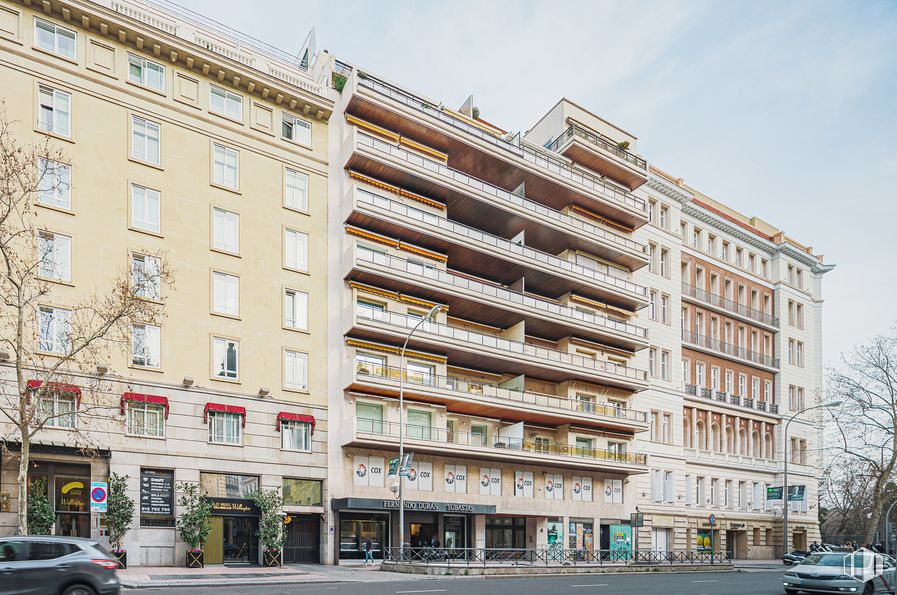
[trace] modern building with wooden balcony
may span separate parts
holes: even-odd
[[[413,478],[404,479],[405,498],[434,503],[431,507],[493,512],[458,514],[409,512],[404,532],[410,543],[452,542],[461,547],[543,547],[551,540],[573,547],[587,535],[596,549],[636,502],[632,477],[646,473],[648,456],[635,448],[635,436],[649,429],[649,417],[634,405],[635,395],[649,387],[648,373],[636,364],[637,353],[648,346],[647,330],[637,322],[637,312],[649,305],[648,289],[634,280],[632,274],[650,263],[649,249],[633,233],[647,222],[647,203],[631,192],[638,172],[647,173],[644,161],[625,151],[589,147],[620,170],[610,176],[595,162],[579,162],[523,136],[510,134],[481,118],[470,102],[456,111],[353,66],[335,64],[345,78],[332,122],[330,209],[331,262],[343,275],[331,281],[331,409],[342,425],[332,438],[330,493],[334,503],[336,559],[358,557],[349,537],[362,527],[374,527],[373,541],[396,546],[398,514],[352,508],[352,502],[390,499],[398,478],[384,470],[398,449],[400,429],[414,458]],[[423,314],[438,306],[434,320],[420,321]]]

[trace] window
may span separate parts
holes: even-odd
[[[136,289],[135,294],[139,297],[146,299],[159,300],[161,297],[160,259],[156,257],[139,254],[132,254],[131,259],[131,279]]]
[[[151,232],[158,233],[161,231],[160,219],[160,192],[155,190],[138,185],[132,183],[131,190],[131,224],[134,228]]]
[[[655,212],[657,207],[657,203],[655,200],[651,199],[648,206],[648,215],[649,223],[655,223]]]
[[[249,498],[253,492],[259,491],[259,476],[217,473],[200,473],[200,492],[203,497],[232,498]]]
[[[135,159],[158,165],[160,164],[160,124],[150,121],[138,116],[132,116],[132,137],[131,156]]]
[[[720,369],[715,366],[711,366],[711,388],[716,391],[720,390]]]
[[[579,394],[579,392],[576,397],[578,410],[585,412],[594,412],[595,402],[595,397],[592,395]]]
[[[39,204],[66,209],[71,209],[70,191],[71,187],[71,165],[39,158],[38,163],[38,172],[39,182],[37,186]]]
[[[771,381],[767,380],[764,383],[764,401],[768,403],[772,402],[772,385]]]
[[[225,89],[212,85],[210,92],[210,111],[237,120],[242,121],[242,97]]]
[[[285,349],[284,354],[284,385],[286,389],[307,390],[308,386],[308,354]]]
[[[60,281],[71,281],[71,237],[44,231],[38,233],[39,276],[44,279]]]
[[[239,152],[235,149],[215,143],[213,146],[213,184],[219,185],[227,188],[238,189]]]
[[[283,498],[285,506],[323,506],[323,482],[320,480],[283,478]]]
[[[797,407],[796,411],[802,411],[804,408],[804,389],[801,387],[797,387],[797,398],[796,403]]]
[[[308,257],[308,235],[304,233],[294,230],[286,229],[284,235],[284,262],[286,267],[302,271],[307,271],[308,265],[307,261]]]
[[[236,213],[217,208],[213,208],[213,248],[235,254],[239,254],[239,226],[240,216]]]
[[[136,366],[141,366],[153,368],[160,368],[160,327],[154,325],[140,324],[134,324],[132,328],[132,364]]]
[[[734,386],[734,381],[733,372],[730,370],[726,370],[725,375],[725,391],[728,393],[733,394]]]
[[[768,279],[769,279],[769,261],[765,259],[761,259],[761,274],[763,278]]]
[[[661,378],[666,381],[671,381],[670,372],[670,366],[671,352],[664,349],[661,353]]]
[[[231,316],[239,316],[239,277],[233,275],[220,272],[212,272],[213,300],[213,312],[219,314],[223,314]]]
[[[128,74],[128,80],[145,86],[164,93],[165,82],[164,75],[165,71],[165,67],[160,64],[136,55],[130,54],[128,56],[129,67]]]
[[[287,450],[293,450],[307,452],[311,452],[311,424],[307,422],[291,421],[285,420],[281,422],[282,449]]]
[[[728,241],[723,241],[721,245],[721,259],[728,262],[730,258],[730,245]]]
[[[418,362],[410,361],[406,365],[406,370],[405,372],[407,380],[412,383],[430,385],[434,383],[436,369],[434,365]]]
[[[651,347],[649,350],[649,370],[651,377],[657,377],[657,359],[658,349],[655,347]]]
[[[46,427],[67,428],[75,428],[77,401],[75,395],[48,392],[41,397],[36,414]]]
[[[40,48],[72,60],[76,60],[76,33],[70,30],[41,19],[35,19],[35,44]]]
[[[548,453],[550,450],[550,439],[546,437],[538,436],[534,438],[534,451],[538,453]]]
[[[702,234],[701,230],[694,227],[692,235],[692,246],[696,248],[700,248],[701,244],[701,240]]]
[[[649,312],[649,318],[652,320],[657,320],[657,299],[658,295],[656,290],[650,290],[650,299],[649,303],[650,307]]]
[[[284,113],[282,123],[282,138],[310,147],[312,143],[312,124],[289,114]]]
[[[39,129],[48,132],[68,137],[71,133],[70,111],[71,107],[71,94],[42,84],[39,87]]]
[[[308,211],[308,175],[304,173],[288,168],[285,171],[285,188],[284,205],[289,208],[304,211]]]
[[[796,344],[796,365],[800,367],[804,367],[803,353],[803,349],[804,345],[803,342],[797,341]]]
[[[683,359],[682,364],[683,380],[685,384],[690,384],[691,379],[690,370],[690,363],[688,359]]]
[[[590,456],[593,454],[594,446],[594,440],[590,438],[580,437],[576,437],[575,442],[575,451],[577,455],[582,456]]]
[[[656,274],[658,270],[657,255],[657,245],[649,242],[649,271]]]
[[[672,444],[672,415],[667,413],[668,414],[663,414],[662,421],[661,436],[661,440],[663,443]]]
[[[755,254],[751,253],[749,253],[748,258],[748,270],[753,273],[756,272],[756,258]]]
[[[284,295],[284,325],[288,328],[303,330],[308,330],[308,294],[290,289],[286,289]]]
[[[39,349],[45,352],[62,354],[68,352],[70,345],[70,311],[64,309],[47,306],[39,306]]]
[[[687,238],[687,234],[688,226],[687,222],[683,221],[680,220],[680,237],[683,243],[684,242],[685,242]]]
[[[218,411],[208,411],[209,442],[217,444],[240,445],[242,437],[242,426],[243,418],[241,414]]]
[[[745,374],[740,374],[738,382],[738,396],[746,396],[746,386],[747,378]]]
[[[661,295],[661,322],[668,325],[671,324],[670,317],[670,296],[665,294]]]
[[[215,377],[229,379],[238,379],[239,342],[234,340],[216,337],[213,340],[213,373]]]
[[[659,224],[662,229],[669,230],[669,222],[670,220],[669,207],[662,205],[659,212]]]
[[[408,438],[424,440],[431,440],[431,420],[432,414],[428,411],[424,411],[409,409],[407,413],[407,434]],[[471,431],[473,434],[473,425]]]
[[[670,274],[670,266],[669,261],[670,251],[665,248],[661,248],[660,253],[660,270],[659,272],[661,276],[669,278]]]
[[[126,416],[127,435],[157,438],[164,438],[165,434],[165,427],[164,406],[156,403],[147,403],[131,401],[127,403]]]
[[[796,303],[796,324],[798,328],[803,329],[804,327],[804,309],[802,304]]]
[[[716,237],[712,235],[708,234],[707,239],[706,250],[709,254],[714,255],[716,246]]]
[[[695,365],[696,373],[696,382],[697,386],[701,387],[705,387],[705,364],[701,362],[697,362]]]
[[[736,247],[735,252],[735,256],[736,264],[739,268],[743,268],[743,252],[741,248]]]
[[[378,404],[359,402],[356,405],[356,414],[359,431],[378,435],[383,433],[383,406]]]

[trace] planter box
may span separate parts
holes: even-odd
[[[263,565],[266,567],[280,567],[282,558],[282,551],[265,551],[263,554]]]
[[[187,568],[204,568],[204,554],[201,550],[196,552],[187,551],[186,556]]]
[[[120,551],[113,551],[112,554],[116,559],[118,563],[118,569],[127,569],[127,551],[122,550]]]

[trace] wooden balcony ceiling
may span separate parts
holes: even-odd
[[[526,287],[529,291],[555,299],[569,292],[629,310],[644,306],[645,298],[639,300],[619,293],[614,289],[593,283],[585,278],[581,281],[570,277],[552,274],[518,262],[476,249],[466,244],[459,243],[406,227],[395,219],[382,218],[353,210],[347,218],[347,223],[376,233],[446,255],[452,268],[503,285],[510,285],[525,277]]]
[[[571,318],[567,324],[536,317],[516,310],[517,306],[512,304],[505,308],[495,306],[488,302],[490,298],[486,296],[480,301],[460,296],[465,290],[459,288],[451,292],[435,286],[428,279],[421,277],[420,284],[407,282],[389,275],[362,269],[356,266],[350,272],[347,278],[369,285],[389,290],[428,301],[448,305],[451,316],[498,328],[508,328],[525,319],[527,334],[554,341],[572,335],[627,351],[633,351],[643,348],[647,340],[639,340],[635,337],[629,337],[610,329],[606,331],[594,330],[592,326],[585,326],[580,321]],[[477,295],[475,291],[468,295]]]
[[[592,145],[576,136],[565,147],[562,154],[576,163],[606,176],[626,186],[632,191],[647,181],[647,173],[638,173],[635,168],[624,165],[623,162],[612,156],[605,154],[601,148]]]
[[[638,214],[610,198],[598,199],[592,197],[587,189],[578,191],[545,175],[538,175],[505,159],[499,158],[474,146],[474,138],[468,144],[445,134],[433,126],[421,124],[429,119],[421,113],[418,121],[356,94],[351,100],[346,111],[356,116],[449,155],[448,166],[510,191],[525,183],[527,195],[536,198],[541,202],[559,210],[570,204],[575,204],[636,229],[647,222],[647,213]],[[467,133],[459,130],[458,135],[462,137]],[[496,152],[501,153],[505,150],[497,147]],[[511,153],[507,153],[509,159],[515,158]]]
[[[585,368],[558,369],[553,367],[554,363],[544,360],[538,365],[522,361],[520,355],[512,352],[502,352],[497,355],[471,344],[462,349],[446,343],[449,339],[435,338],[427,340],[426,336],[414,335],[408,345],[408,348],[446,356],[456,366],[484,371],[488,373],[532,376],[542,378],[550,382],[562,382],[576,378],[597,384],[603,384],[635,392],[633,384],[638,382],[622,376],[606,375],[602,381],[595,378],[603,373]],[[407,330],[399,327],[383,330],[356,325],[348,333],[352,338],[401,347],[407,335]],[[361,320],[365,325],[369,321]]]
[[[353,154],[345,167],[447,204],[448,215],[456,221],[501,237],[510,238],[524,231],[527,245],[548,253],[557,254],[567,249],[581,250],[620,264],[635,271],[648,263],[647,254],[634,255],[632,251],[599,238],[590,239],[592,235],[585,232],[574,235],[473,198],[410,172],[362,155]]]
[[[607,418],[559,409],[554,412],[537,410],[517,402],[482,396],[464,395],[465,398],[454,399],[422,391],[413,385],[405,384],[404,399],[411,401],[445,406],[449,413],[498,419],[504,422],[515,423],[520,421],[543,426],[555,426],[573,423],[579,426],[585,426],[599,430],[608,430],[625,436],[618,436],[624,439],[634,437],[633,426],[635,422],[627,423],[618,419]],[[385,386],[378,386],[368,383],[354,382],[345,389],[350,392],[374,395],[398,399],[398,389]]]

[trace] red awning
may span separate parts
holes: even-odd
[[[68,395],[73,395],[76,400],[76,407],[80,407],[81,395],[81,389],[77,385],[58,382],[50,382],[44,392]],[[38,390],[43,384],[43,380],[31,379],[26,382],[27,389],[32,390]]]
[[[169,406],[168,399],[163,396],[150,395],[130,392],[126,392],[122,394],[120,405],[122,416],[125,412],[125,403],[129,401],[146,403],[159,404],[164,406],[164,416],[166,420],[169,415]]]
[[[209,402],[205,405],[204,412],[204,421],[208,423],[208,412],[212,411],[238,414],[242,416],[242,426],[245,427],[246,423],[246,410],[244,407],[231,405],[227,405]]]
[[[280,432],[281,423],[283,420],[292,421],[296,421],[308,423],[311,425],[311,433],[314,432],[316,421],[314,417],[310,415],[300,414],[285,412],[279,412],[277,416],[276,430]]]

